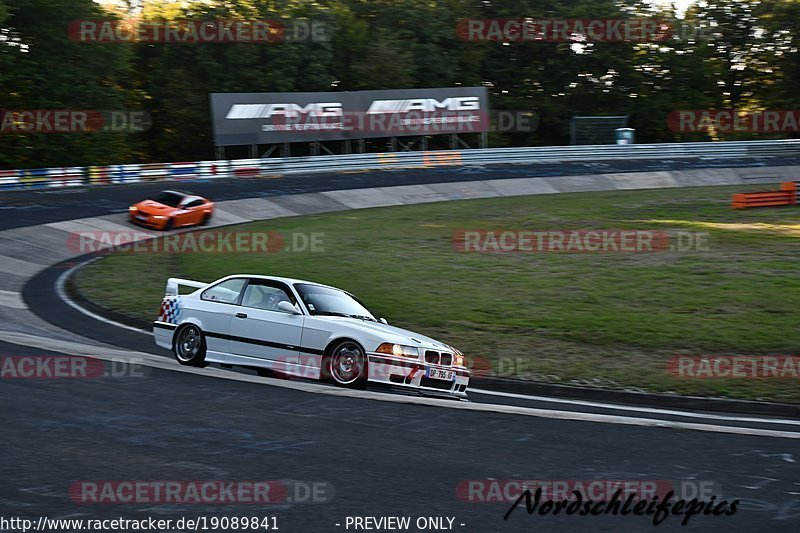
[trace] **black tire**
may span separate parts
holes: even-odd
[[[206,352],[206,345],[205,338],[200,328],[193,324],[188,324],[180,327],[176,332],[173,341],[173,351],[177,361],[182,365],[197,367],[204,367],[209,365],[205,360]]]
[[[200,225],[204,226],[208,225],[209,222],[211,218],[211,214],[210,213],[206,213],[202,219]]]
[[[322,378],[331,381],[338,386],[352,388],[364,388],[367,382],[368,374],[368,359],[365,351],[359,344],[351,340],[340,341],[330,349],[323,358],[322,365]]]
[[[169,218],[166,223],[164,227],[164,231],[169,231],[173,229],[174,224],[174,220],[173,218]]]

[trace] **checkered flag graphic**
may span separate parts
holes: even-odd
[[[165,297],[161,304],[159,320],[163,322],[177,324],[181,313],[181,300],[179,295],[175,297]]]

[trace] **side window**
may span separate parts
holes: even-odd
[[[199,199],[190,202],[184,207],[188,208],[191,208],[203,205],[204,201]]]
[[[277,305],[282,301],[287,301],[292,303],[292,300],[285,290],[277,286],[271,284],[260,282],[257,280],[252,280],[245,291],[241,306],[272,311],[279,311]]]
[[[202,300],[233,304],[237,303],[238,299],[246,280],[242,278],[234,278],[218,284],[204,291],[201,296]]]

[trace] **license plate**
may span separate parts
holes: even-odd
[[[138,214],[135,218],[141,221],[146,221],[149,219],[145,216],[139,215]]]
[[[433,379],[437,379],[442,380],[451,381],[455,380],[456,374],[452,371],[435,368],[428,368],[426,372],[426,377]]]

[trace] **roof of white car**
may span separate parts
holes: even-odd
[[[226,277],[245,277],[257,279],[261,279],[277,281],[282,282],[288,284],[301,283],[315,285],[319,286],[332,288],[337,289],[335,287],[311,281],[291,278],[272,276],[253,274],[235,274]]]

